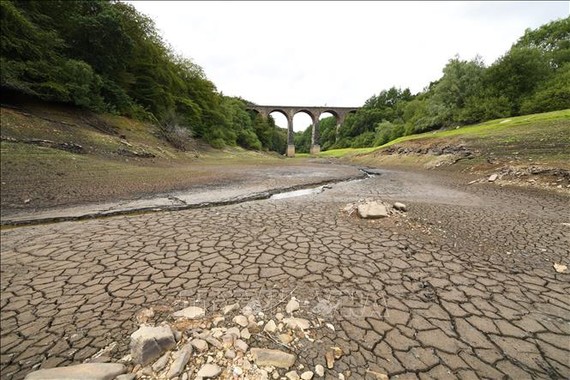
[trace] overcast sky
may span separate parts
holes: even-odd
[[[354,1],[222,2],[175,1],[171,2],[131,1],[137,9],[154,20],[165,41],[178,53],[192,60],[203,68],[207,76],[222,94],[241,97],[258,104],[273,105],[299,105],[360,106],[371,96],[391,87],[409,88],[414,94],[442,76],[442,70],[446,63],[457,54],[464,60],[480,55],[488,66],[508,50],[527,28],[534,28],[556,19],[569,17],[570,2],[520,2],[516,1],[494,2],[413,2]]]

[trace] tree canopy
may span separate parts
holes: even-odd
[[[65,103],[99,112],[110,112],[157,123],[167,131],[181,128],[216,147],[239,145],[248,149],[264,149],[284,153],[287,142],[287,131],[276,126],[272,118],[263,118],[247,109],[247,102],[240,98],[228,97],[218,92],[201,67],[188,58],[177,55],[161,37],[152,19],[138,12],[132,5],[112,0],[67,1],[63,0],[42,1],[2,0],[0,4],[1,30],[0,49],[2,66],[0,84],[4,94],[17,93],[48,101]],[[403,135],[473,123],[496,118],[570,108],[570,17],[553,21],[536,29],[527,29],[505,54],[487,67],[479,57],[466,61],[458,56],[451,58],[442,70],[442,76],[416,95],[408,89],[390,88],[370,97],[359,111],[349,116],[338,129],[334,118],[321,119],[321,146],[325,149],[381,145]],[[309,150],[310,131],[296,135],[299,151]]]
[[[286,137],[271,120],[261,120],[246,111],[246,102],[242,99],[223,96],[206,76],[202,68],[187,58],[177,55],[160,36],[152,19],[138,12],[132,5],[120,2],[103,0],[75,1],[34,1],[4,0],[0,2],[1,20],[1,38],[0,45],[2,72],[0,84],[4,93],[20,93],[48,101],[66,103],[100,112],[111,112],[157,123],[166,128],[184,128],[216,147],[238,144],[249,149],[269,149],[284,153]]]
[[[524,35],[518,39],[506,53],[489,66],[485,65],[479,56],[465,61],[458,56],[451,58],[442,70],[443,75],[420,92],[414,95],[407,89],[391,88],[369,98],[356,114],[348,118],[336,133],[321,133],[321,145],[322,149],[378,146],[404,135],[474,123],[497,118],[564,109],[570,108],[570,17],[550,22],[534,30],[527,29]],[[306,137],[296,137],[306,145]],[[321,127],[328,131],[328,127],[321,121]]]

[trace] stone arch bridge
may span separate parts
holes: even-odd
[[[336,118],[337,128],[343,123],[347,115],[357,111],[359,107],[329,107],[325,106],[321,107],[303,106],[285,106],[263,105],[259,105],[249,104],[248,109],[256,112],[266,118],[273,112],[278,112],[285,116],[287,120],[288,130],[288,137],[287,156],[292,158],[295,154],[293,123],[293,117],[298,113],[305,113],[312,119],[312,135],[310,153],[317,154],[320,152],[319,133],[319,118],[324,113],[330,113]]]

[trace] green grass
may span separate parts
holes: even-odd
[[[570,109],[560,111],[498,119],[477,124],[453,129],[433,131],[414,135],[404,136],[378,147],[366,148],[352,148],[338,149],[321,152],[319,157],[345,157],[370,153],[394,145],[416,140],[439,139],[452,139],[456,138],[472,140],[478,140],[482,143],[491,141],[495,143],[499,141],[512,144],[531,142],[542,142],[552,140],[562,144],[570,143]]]

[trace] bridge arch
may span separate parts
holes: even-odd
[[[315,154],[320,153],[319,132],[319,118],[324,113],[330,113],[336,118],[337,124],[337,129],[344,121],[348,113],[356,112],[357,107],[328,107],[286,106],[263,105],[249,104],[247,109],[259,112],[263,117],[268,117],[270,113],[278,112],[286,116],[288,128],[288,139],[287,156],[292,157],[295,155],[294,135],[293,126],[293,118],[298,113],[305,113],[312,119],[312,135],[310,153]]]

